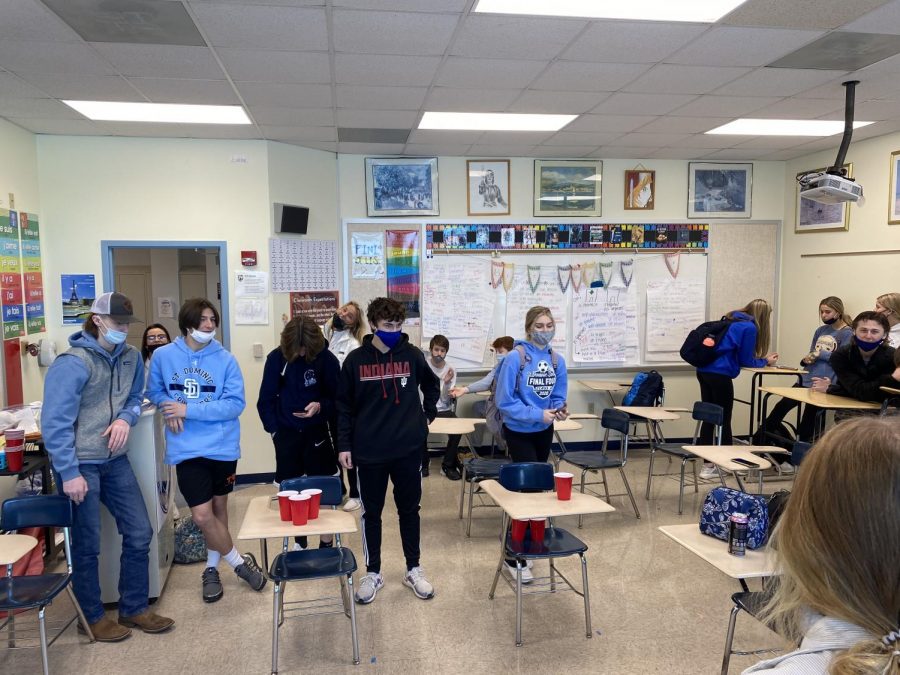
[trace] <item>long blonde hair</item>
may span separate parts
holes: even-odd
[[[772,309],[768,302],[762,299],[754,299],[748,303],[745,307],[728,313],[727,317],[733,319],[738,311],[751,316],[757,328],[757,335],[755,347],[755,356],[758,358],[764,358],[769,352],[771,336],[770,320]]]
[[[828,296],[820,301],[819,306],[820,307],[824,305],[835,312],[839,315],[839,319],[844,325],[849,326],[852,320],[850,316],[846,313],[843,302],[838,296]]]
[[[892,318],[900,320],[900,293],[896,292],[881,295],[876,298],[876,303],[881,305],[887,309],[891,310]]]
[[[776,527],[771,544],[782,569],[778,585],[763,614],[785,635],[799,636],[806,609],[851,623],[873,635],[836,655],[829,668],[829,675],[861,675],[865,673],[900,674],[899,639],[883,639],[900,628],[900,440],[900,423],[897,419],[865,417],[842,422],[825,434],[804,459],[784,512]]]
[[[347,306],[351,306],[355,308],[357,318],[356,325],[350,330],[357,341],[361,344],[366,333],[362,312],[360,306],[356,302],[351,300],[345,303],[338,309],[342,309]],[[330,339],[334,332],[332,317],[325,322],[324,329],[324,334]]]

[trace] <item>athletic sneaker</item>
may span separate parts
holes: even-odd
[[[795,473],[795,467],[789,462],[786,461],[779,464],[779,468],[781,473],[787,475]]]
[[[242,557],[244,562],[235,568],[235,572],[237,576],[247,582],[253,590],[260,591],[264,588],[267,582],[266,576],[258,565],[253,555],[249,553],[245,553]]]
[[[461,474],[458,468],[454,466],[442,466],[441,470],[441,474],[447,478],[452,481],[457,481],[461,479]]]
[[[526,566],[522,570],[522,583],[525,584],[530,583],[534,580],[533,574],[530,570],[530,561],[526,561]],[[504,566],[510,574],[515,581],[517,569],[516,565],[510,563],[504,560]]]
[[[221,583],[219,574],[216,568],[212,567],[206,567],[202,574],[202,595],[204,602],[210,603],[215,602],[222,598],[223,594],[223,587]]]
[[[699,474],[699,478],[704,479],[719,479],[719,474],[715,466],[711,465],[704,465],[702,469]]]
[[[369,604],[374,600],[377,592],[384,584],[383,576],[379,573],[369,572],[359,581],[355,595],[356,602],[360,604]]]
[[[434,589],[432,584],[426,579],[424,571],[421,566],[417,566],[408,571],[404,577],[403,581],[404,585],[410,587],[418,598],[423,599],[431,599],[434,595]]]
[[[428,463],[426,463],[422,465],[421,473],[422,477],[428,477],[430,474],[430,467]]]
[[[361,507],[361,501],[357,498],[349,498],[345,503],[342,508],[345,512],[351,512],[357,510]]]

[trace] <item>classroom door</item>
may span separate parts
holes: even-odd
[[[116,270],[116,290],[131,299],[135,315],[143,322],[130,324],[126,342],[140,350],[143,333],[150,317],[154,314],[151,310],[151,273],[149,268],[133,267],[121,267]]]

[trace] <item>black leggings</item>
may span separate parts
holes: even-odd
[[[696,375],[700,385],[701,401],[715,404],[721,406],[723,410],[722,445],[732,445],[733,441],[731,424],[734,398],[734,390],[733,379],[726,375],[697,371]],[[713,425],[704,422],[701,426],[699,441],[701,445],[714,445],[714,430]]]
[[[783,398],[775,404],[764,422],[764,427],[766,431],[774,432],[788,414],[801,403],[787,398]],[[797,432],[798,441],[811,442],[815,433],[816,414],[818,410],[817,406],[805,405]],[[794,384],[795,389],[803,386],[799,384]]]
[[[512,430],[504,424],[503,431],[510,455],[514,462],[546,462],[550,453],[553,437],[553,424],[543,430],[535,432],[520,432]]]

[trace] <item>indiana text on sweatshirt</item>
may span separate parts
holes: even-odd
[[[240,432],[239,417],[245,407],[244,384],[237,360],[214,339],[200,350],[194,351],[186,344],[183,337],[179,337],[172,343],[159,348],[153,353],[146,396],[156,407],[167,401],[185,402],[187,409],[183,431],[176,434],[166,428],[166,464],[177,464],[185,460],[198,457],[227,461],[240,459]]]
[[[553,368],[553,357],[549,348],[539,348],[529,342],[517,340],[514,345],[525,348],[525,366],[520,375],[520,356],[516,347],[506,355],[498,371],[496,389],[496,403],[501,412],[504,424],[515,432],[529,433],[545,430],[548,426],[543,420],[543,410],[561,408],[567,399],[567,371],[563,356],[556,354],[557,368]]]

